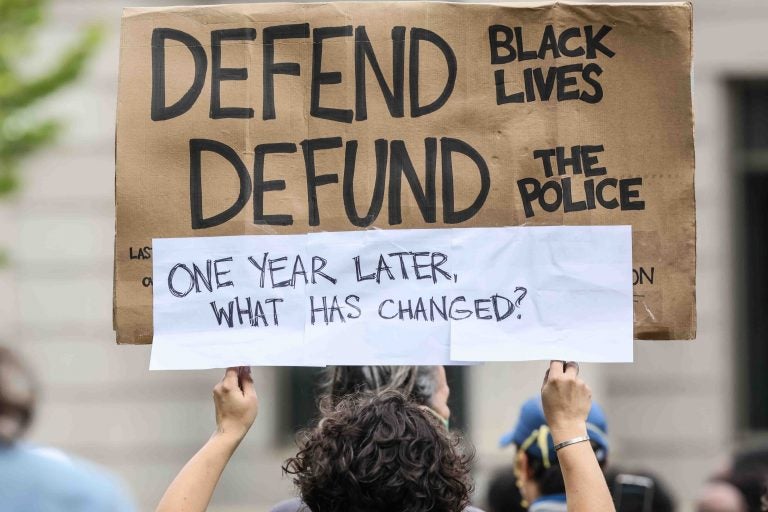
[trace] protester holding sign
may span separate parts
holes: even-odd
[[[445,368],[441,366],[339,366],[327,368],[323,390],[332,405],[336,405],[350,395],[363,392],[374,393],[396,391],[435,416],[448,430],[450,414],[448,405],[449,387],[447,382]],[[306,506],[298,497],[281,502],[272,508],[270,512],[300,512],[306,510]],[[476,509],[469,507],[466,511],[471,512]]]
[[[366,510],[374,512],[409,511],[459,512],[467,506],[471,487],[469,476],[470,455],[461,448],[461,441],[448,432],[433,414],[410,402],[400,393],[388,391],[381,394],[356,394],[343,399],[337,405],[326,404],[320,423],[302,434],[298,454],[287,461],[284,470],[293,475],[303,500],[313,512]],[[609,491],[593,451],[585,441],[586,421],[591,405],[591,391],[578,376],[576,364],[552,361],[542,388],[543,408],[556,441],[567,494],[572,497],[568,506],[569,512],[598,512],[614,510]],[[225,466],[257,416],[258,400],[249,369],[229,368],[221,382],[214,389],[217,429],[210,439],[182,470],[167,490],[157,508],[157,512],[202,511],[206,509]],[[386,461],[386,473],[379,464],[380,459]],[[405,451],[403,443],[411,447]]]

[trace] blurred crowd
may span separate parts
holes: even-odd
[[[532,397],[521,405],[515,425],[499,425],[500,449],[508,452],[509,464],[496,469],[484,496],[473,495],[468,470],[473,451],[458,434],[450,430],[449,388],[443,367],[329,367],[321,391],[317,421],[298,435],[299,454],[287,461],[283,469],[296,483],[298,495],[274,506],[273,512],[294,512],[302,510],[387,510],[396,499],[412,504],[402,510],[475,510],[468,502],[483,506],[489,512],[553,512],[582,510],[573,505],[576,478],[590,472],[583,459],[572,459],[567,468],[561,451],[572,445],[589,446],[590,459],[600,470],[617,512],[671,512],[691,506],[698,512],[755,512],[768,510],[768,445],[756,446],[734,453],[725,467],[714,469],[697,496],[676,496],[654,473],[654,469],[612,465],[608,415],[597,402],[580,396],[590,392],[578,376],[578,364],[553,362],[545,377],[541,396]],[[22,436],[33,421],[37,391],[34,377],[11,350],[0,347],[0,511],[134,511],[128,483],[120,482],[106,470],[55,449],[26,442]],[[248,368],[230,369],[214,390],[218,428],[212,437],[179,473],[160,502],[157,510],[195,510],[195,499],[205,509],[222,470],[258,414],[258,402]],[[586,435],[564,440],[565,418],[578,416],[578,397],[588,405],[579,424],[584,426]],[[580,480],[578,491],[592,494],[594,483]],[[395,445],[398,456],[389,460],[382,446]],[[567,387],[551,375],[552,367],[565,376]],[[572,448],[568,457],[579,455]],[[438,469],[433,475],[425,467]]]

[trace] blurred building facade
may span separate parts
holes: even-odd
[[[111,322],[114,215],[114,125],[121,6],[162,3],[106,0],[54,0],[50,22],[40,36],[41,67],[47,55],[72,38],[75,27],[96,19],[108,27],[110,37],[83,80],[46,104],[46,109],[70,121],[66,136],[57,146],[27,162],[23,188],[13,200],[0,204],[0,243],[11,249],[11,265],[0,270],[0,340],[15,347],[36,370],[44,391],[31,439],[95,460],[117,472],[132,487],[142,510],[151,510],[174,475],[210,434],[214,425],[210,391],[220,372],[148,372],[149,347],[115,345]],[[752,273],[749,254],[765,254],[766,241],[750,245],[768,219],[759,194],[746,196],[767,175],[768,127],[768,84],[760,88],[759,78],[768,78],[768,54],[765,43],[768,3],[763,0],[694,0],[695,53],[696,177],[698,236],[698,339],[694,342],[636,342],[634,365],[586,365],[582,370],[609,414],[614,462],[624,467],[650,468],[667,481],[686,511],[702,482],[722,464],[729,450],[760,435],[766,413],[766,374],[761,373],[760,356],[765,360],[768,335],[758,324],[767,302],[756,290],[766,287],[765,273]],[[228,468],[210,510],[266,510],[270,504],[292,494],[291,483],[281,476],[280,463],[292,450],[285,414],[291,398],[289,374],[269,367],[254,371],[262,405],[257,423]],[[538,391],[544,364],[489,364],[465,370],[463,391],[465,407],[462,420],[478,450],[477,478],[480,498],[489,469],[511,461],[512,454],[497,449],[498,437],[513,424],[520,402]],[[762,127],[763,135],[746,144],[747,132]],[[761,104],[766,117],[751,119],[749,113],[760,112]]]

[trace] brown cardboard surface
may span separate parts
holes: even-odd
[[[118,343],[150,343],[152,335],[151,243],[153,238],[380,229],[564,224],[569,225],[632,224],[636,339],[691,339],[695,337],[695,221],[693,124],[691,97],[691,3],[586,5],[565,3],[465,4],[413,2],[349,3],[241,5],[125,9],[122,24],[116,146],[116,214],[114,322]],[[198,216],[208,220],[230,208],[242,193],[244,199],[229,220],[205,228],[195,224],[195,196],[201,201]],[[438,98],[451,76],[449,61],[455,60],[455,77],[442,106],[431,112],[418,111]],[[198,71],[199,85],[187,106],[170,114],[167,108],[185,96]],[[569,159],[576,145],[579,165],[558,169],[556,147]],[[200,150],[200,195],[193,193],[195,148]],[[292,224],[280,226],[262,215],[290,215]],[[543,191],[543,205],[534,197],[527,212],[525,198],[539,186]],[[242,162],[242,177],[216,149]],[[370,57],[374,55],[386,87],[381,86]],[[373,197],[382,197],[379,206],[366,218]],[[312,157],[319,183],[307,176]],[[544,160],[552,162],[552,176],[546,176]],[[274,116],[267,108],[273,88]],[[480,168],[488,169],[485,192]],[[256,162],[263,163],[263,173],[255,173]],[[283,37],[289,24],[295,37]],[[276,69],[267,65],[273,51]],[[316,195],[316,216],[309,197]],[[512,53],[503,44],[511,36]],[[476,201],[479,207],[461,216]],[[360,115],[363,96],[367,115]],[[265,45],[270,34],[280,36]],[[377,172],[385,173],[377,187]]]

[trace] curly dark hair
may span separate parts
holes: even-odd
[[[316,427],[298,433],[299,452],[286,461],[282,471],[292,476],[305,504],[314,512],[461,512],[468,504],[473,487],[469,475],[473,452],[465,448],[460,437],[448,432],[433,413],[410,401],[400,392],[387,391],[377,394],[367,393],[347,396],[334,405],[328,398],[321,402],[322,419]]]

